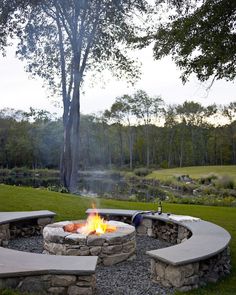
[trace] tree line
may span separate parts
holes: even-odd
[[[177,0],[158,0],[154,1],[138,0],[134,1],[126,0],[119,1],[115,0],[72,0],[68,1],[60,0],[37,0],[33,1],[23,0],[10,1],[4,0],[0,2],[0,53],[5,54],[13,38],[17,43],[16,57],[25,61],[26,69],[33,77],[39,77],[43,78],[51,93],[60,95],[63,106],[63,141],[64,145],[61,151],[60,172],[62,184],[72,192],[77,192],[77,175],[79,160],[83,156],[78,148],[80,144],[80,104],[81,88],[87,79],[87,73],[100,73],[106,69],[119,78],[123,78],[127,81],[134,82],[140,77],[140,68],[128,52],[136,48],[142,48],[154,43],[153,51],[155,60],[170,54],[177,65],[182,71],[182,81],[186,82],[191,73],[195,73],[200,81],[212,80],[211,84],[217,79],[234,80],[236,71],[235,64],[235,14],[236,8],[234,1],[216,0],[191,0],[187,1]],[[149,166],[153,161],[149,123],[144,123],[144,132],[146,152],[146,165]],[[135,141],[130,131],[129,150],[130,167],[136,162],[134,148]],[[179,163],[183,164],[183,148],[181,148]],[[121,164],[126,160],[122,158]]]
[[[79,169],[102,168],[127,168],[131,169],[142,166],[163,168],[202,165],[215,165],[236,164],[236,101],[223,106],[213,104],[206,107],[197,102],[189,101],[176,105],[165,105],[161,97],[151,97],[145,91],[139,90],[133,96],[125,95],[117,98],[110,108],[99,114],[81,115],[80,153]],[[52,168],[59,169],[60,167],[63,132],[63,119],[54,117],[48,111],[31,109],[27,112],[10,109],[2,109],[0,113],[0,168],[7,168],[19,167],[23,166],[34,169],[39,168]]]

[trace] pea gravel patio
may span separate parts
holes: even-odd
[[[155,283],[150,280],[150,257],[144,253],[150,250],[163,248],[171,245],[170,244],[145,236],[141,237],[137,235],[136,239],[137,243],[137,256],[135,260],[127,261],[109,267],[100,265],[98,266],[96,271],[97,285],[96,295],[158,295],[156,294],[162,295],[173,294],[173,289],[168,288],[164,288]],[[37,253],[43,253],[43,239],[40,235],[28,238],[19,238],[10,241],[8,247],[12,249]]]

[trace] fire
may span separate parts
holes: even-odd
[[[104,219],[100,217],[98,213],[94,210],[95,212],[89,215],[87,219],[85,224],[69,224],[64,227],[64,230],[67,231],[72,232],[76,232],[82,234],[95,234],[100,235],[102,234],[116,231],[116,227],[108,224],[108,222],[104,221]]]
[[[115,228],[117,227],[109,225],[108,223],[104,221],[104,219],[99,216],[97,212],[94,214],[92,214],[88,216],[85,226],[77,230],[77,232],[85,234],[93,233],[99,235],[103,234],[107,232],[113,232],[117,229]]]

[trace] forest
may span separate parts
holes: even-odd
[[[166,105],[160,97],[151,97],[145,91],[139,90],[132,96],[125,95],[116,99],[111,108],[98,114],[81,115],[80,151],[80,169],[85,170],[93,168],[106,169],[132,169],[138,167],[163,168],[206,165],[223,165],[236,164],[236,102],[225,105],[210,105],[206,107],[197,102],[187,101],[178,105]],[[0,109],[0,168],[26,167],[32,169],[47,168],[60,169],[60,157],[63,139],[63,127],[62,118],[58,118],[44,110],[36,110],[31,108],[28,112],[11,109]]]

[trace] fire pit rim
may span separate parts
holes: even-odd
[[[135,228],[131,225],[122,222],[110,220],[112,221],[106,221],[113,224],[111,225],[116,225],[118,229],[114,232],[110,232],[98,235],[99,234],[92,234],[94,233],[86,234],[78,233],[65,231],[63,226],[75,223],[84,223],[87,221],[85,220],[74,220],[72,221],[62,221],[53,223],[46,226],[43,231],[44,240],[50,240],[54,242],[61,241],[63,239],[69,240],[69,237],[76,239],[85,239],[85,240],[89,238],[95,237],[106,240],[110,240],[114,238],[121,237],[128,237],[134,233],[135,233]]]
[[[73,232],[66,231],[64,228],[66,225],[73,224],[85,223],[87,221],[85,220],[73,220],[71,221],[62,221],[53,223],[46,226],[48,228],[62,229],[64,233],[68,234],[69,235],[73,234],[80,235],[88,236],[92,235],[105,237],[107,235],[112,236],[110,235],[115,234],[117,233],[126,235],[133,232],[134,228],[133,226],[122,222],[112,220],[106,221],[109,225],[113,225],[117,227],[117,230],[114,232],[110,232],[98,235],[99,234],[88,233],[90,234],[85,234]],[[123,234],[122,231],[125,231]]]

